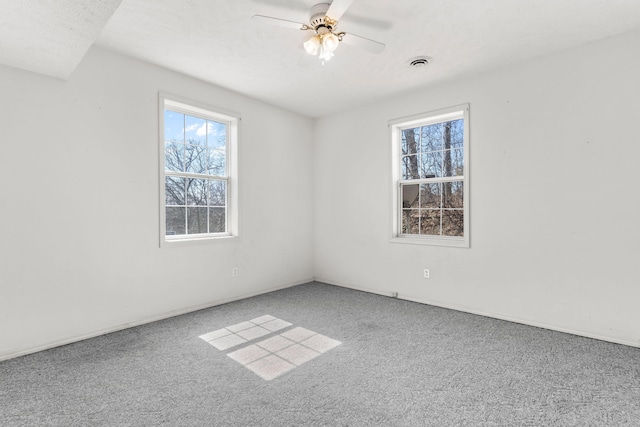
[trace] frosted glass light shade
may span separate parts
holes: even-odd
[[[303,44],[304,47],[307,52],[312,55],[317,55],[321,42],[320,38],[317,36],[313,36]]]
[[[339,43],[339,39],[336,35],[332,33],[328,33],[323,36],[322,43],[325,49],[326,49],[332,52],[336,49]]]
[[[331,59],[334,55],[334,53],[330,50],[325,48],[323,44],[320,48],[320,53],[319,58],[323,61],[327,61]]]

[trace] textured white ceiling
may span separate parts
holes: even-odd
[[[340,21],[339,29],[386,43],[386,50],[378,56],[342,43],[335,52],[336,56],[323,66],[314,57],[305,67],[299,64],[305,54],[301,44],[310,35],[302,31],[272,26],[250,20],[254,14],[268,15],[301,22],[307,22],[309,8],[319,0],[124,0],[104,27],[96,43],[105,48],[160,65],[312,117],[316,117],[367,103],[392,94],[532,58],[640,28],[640,0],[355,0]],[[0,42],[0,62],[23,68],[19,61],[42,63],[50,68],[49,75],[64,75],[69,66],[77,63],[78,49],[66,49],[90,38],[87,34],[100,25],[88,18],[106,17],[110,6],[117,5],[118,1],[31,1],[16,2],[35,13],[28,16],[25,9],[13,17],[28,20],[28,24],[14,25],[9,38]],[[409,69],[408,59],[419,55],[434,57],[432,64],[421,69]],[[21,38],[24,34],[38,48],[19,53]],[[55,10],[41,11],[33,5],[55,4]],[[66,25],[61,25],[59,5],[64,5]],[[18,46],[9,62],[4,56],[13,45]],[[62,66],[50,60],[52,51]],[[46,31],[35,31],[42,26]]]
[[[39,0],[0,0],[0,63],[22,69],[66,80],[82,59],[122,0],[94,0],[90,1],[64,0],[47,1]]]

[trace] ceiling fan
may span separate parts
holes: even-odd
[[[338,22],[354,0],[335,0],[331,3],[320,3],[311,7],[309,14],[309,23],[301,23],[284,19],[261,15],[253,15],[254,20],[305,31],[310,31],[314,33],[303,45],[307,53],[314,56],[318,55],[319,59],[324,63],[334,56],[334,52],[341,41],[353,46],[361,48],[373,53],[380,53],[386,48],[384,44],[364,37],[342,31],[337,31]]]

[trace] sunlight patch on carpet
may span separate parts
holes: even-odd
[[[227,356],[244,366],[265,380],[269,381],[280,376],[338,346],[341,342],[301,327],[295,327],[280,334],[271,336],[253,344],[249,342],[289,327],[293,324],[269,315],[265,315],[260,317],[233,325],[198,336],[217,349],[222,351],[242,345],[244,346],[227,354]]]

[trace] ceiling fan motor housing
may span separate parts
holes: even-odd
[[[309,21],[312,28],[317,31],[318,28],[325,27],[332,28],[331,25],[328,25],[325,19],[327,12],[331,4],[325,3],[321,3],[313,6],[310,10],[310,16]]]

